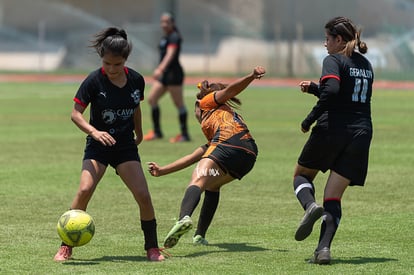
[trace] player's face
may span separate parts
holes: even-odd
[[[328,54],[334,54],[339,52],[343,50],[344,46],[344,44],[341,36],[333,36],[327,33],[325,35],[325,42],[324,44],[328,52]]]
[[[124,66],[126,61],[123,57],[118,55],[114,55],[110,53],[106,53],[102,58],[102,64],[105,71],[105,72],[110,80],[115,80],[121,77],[123,77],[124,73]]]
[[[195,116],[199,122],[200,124],[201,122],[201,110],[199,106],[199,101],[197,100],[195,104],[195,111],[194,109]]]
[[[173,31],[174,27],[170,17],[166,15],[163,15],[161,18],[160,23],[161,27],[165,34],[166,32],[167,34]]]

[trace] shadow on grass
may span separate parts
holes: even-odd
[[[373,263],[382,263],[394,261],[398,261],[398,259],[388,258],[380,258],[360,257],[351,257],[349,258],[336,258],[332,259],[330,265],[341,264],[348,264],[357,265]],[[310,259],[305,259],[306,262],[309,262]]]
[[[250,245],[247,243],[220,243],[218,244],[211,244],[207,246],[200,246],[203,247],[216,247],[220,249],[219,251],[202,251],[182,256],[177,256],[177,258],[182,257],[197,257],[214,253],[231,252],[250,252],[269,251],[272,249],[268,249],[257,246]],[[91,259],[81,259],[73,258],[72,260],[62,263],[68,265],[96,265],[102,262],[136,262],[147,261],[147,258],[144,256],[103,256],[103,257]],[[278,252],[287,252],[287,250],[275,250]]]
[[[250,246],[249,244],[245,243],[220,243],[218,244],[212,244],[209,246],[214,246],[220,248],[220,249],[224,249],[229,252],[251,252],[264,251],[271,250],[256,246]]]
[[[216,247],[221,249],[223,250],[217,251],[202,251],[186,255],[185,257],[197,257],[213,253],[232,252],[253,252],[264,251],[268,251],[271,249],[266,249],[261,247],[255,246],[250,245],[246,243],[221,243],[217,244],[210,244],[205,247]]]
[[[389,258],[385,258],[365,257],[351,257],[349,258],[344,258],[334,259],[332,260],[332,264],[355,264],[353,265],[372,263],[381,263],[394,261],[398,261],[398,259]]]
[[[66,265],[78,265],[76,266],[85,265],[96,265],[100,263],[98,262],[121,262],[119,263],[126,262],[140,262],[147,261],[147,258],[144,256],[103,256],[103,257],[91,259],[78,259],[74,258],[69,261],[64,262],[63,264]]]

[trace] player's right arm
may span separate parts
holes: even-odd
[[[320,93],[319,86],[315,83],[311,81],[301,81],[299,85],[303,93],[307,93],[312,94],[318,97],[318,98],[320,97]]]
[[[166,175],[183,169],[195,163],[201,159],[207,148],[207,146],[201,146],[197,148],[191,153],[171,163],[164,166],[160,166],[155,162],[148,162],[148,171],[149,171],[151,175],[156,177]]]
[[[99,131],[89,123],[86,120],[83,115],[84,111],[85,111],[85,107],[84,107],[78,103],[75,103],[71,115],[71,119],[78,128],[85,133],[89,135],[97,141],[106,146],[111,146],[115,144],[116,142],[114,138],[108,133],[103,131]]]

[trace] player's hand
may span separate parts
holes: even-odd
[[[111,146],[115,145],[116,141],[108,132],[102,131],[95,131],[90,134],[94,139],[102,144],[102,145],[107,146]]]
[[[299,84],[300,88],[303,93],[308,93],[309,89],[310,86],[312,82],[310,81],[301,81]]]
[[[158,164],[154,162],[147,162],[148,168],[149,173],[153,176],[156,177],[161,176],[160,168]]]
[[[137,145],[141,144],[141,143],[143,140],[142,130],[139,135],[138,133],[135,138],[135,144]]]
[[[265,68],[261,66],[256,66],[253,71],[253,76],[255,79],[259,79],[264,76],[264,75],[266,72]]]
[[[157,80],[161,79],[162,75],[163,75],[163,71],[161,69],[157,68],[153,71],[153,78]]]
[[[310,125],[311,126],[307,120],[305,119],[301,124],[301,130],[303,133],[307,133],[310,129]]]

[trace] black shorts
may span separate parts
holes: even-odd
[[[308,168],[315,169],[325,172],[329,169],[350,180],[350,185],[356,185],[363,186],[365,182],[368,167],[369,151],[372,135],[372,131],[368,129],[359,129],[335,131],[330,131],[318,128],[314,128],[298,159],[298,164]]]
[[[244,176],[252,169],[256,161],[258,150],[254,140],[246,140],[244,146],[247,150],[222,144],[212,145],[210,147],[211,152],[207,155],[203,156],[211,159],[216,162],[219,167],[224,171],[230,174],[231,176],[240,180]]]
[[[160,79],[158,80],[164,85],[162,86],[179,85],[183,85],[184,79],[184,72],[181,66],[175,66],[177,67],[170,68],[164,72]]]
[[[120,164],[129,161],[136,161],[140,162],[137,145],[131,143],[129,144],[117,144],[113,146],[104,146],[94,141],[87,141],[83,160],[92,159],[97,161],[101,163],[106,166],[109,165],[115,168]]]

